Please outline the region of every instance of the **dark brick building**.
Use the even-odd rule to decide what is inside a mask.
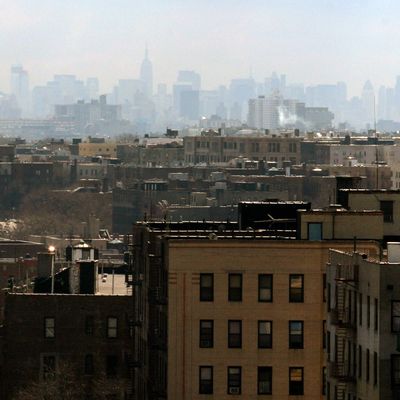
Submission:
[[[131,387],[131,322],[132,318],[130,311],[131,297],[126,295],[87,295],[33,294],[8,294],[6,298],[5,319],[3,330],[3,345],[2,390],[1,399],[11,399],[14,393],[24,387],[28,387],[34,382],[44,382],[52,377],[55,372],[67,369],[73,372],[74,381],[70,384],[81,385],[85,393],[82,398],[89,399],[99,398],[95,393],[100,385],[103,392],[113,388],[113,392],[109,394],[109,399],[129,399]]]

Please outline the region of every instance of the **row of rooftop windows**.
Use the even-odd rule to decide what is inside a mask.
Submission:
[[[228,301],[233,302],[241,302],[243,299],[243,273],[228,273]],[[296,303],[300,303],[304,302],[304,274],[289,274],[289,302]],[[258,274],[258,302],[273,302],[273,274]],[[200,301],[205,302],[210,302],[214,301],[214,273],[200,273]]]
[[[107,317],[106,321],[105,332],[106,337],[110,339],[119,337],[119,326],[117,317]],[[44,337],[48,339],[56,338],[56,317],[44,317]],[[84,331],[86,335],[91,336],[95,334],[95,321],[94,316],[88,315],[90,316],[86,316],[85,322]],[[130,326],[129,335],[132,334]]]
[[[270,366],[257,366],[257,387],[252,390],[259,395],[269,395],[273,394],[273,368]],[[228,366],[227,368],[226,391],[228,395],[242,395],[242,366]],[[304,395],[304,368],[301,366],[289,367],[288,395],[295,395],[297,396]],[[214,366],[207,365],[199,366],[199,394],[214,394]]]
[[[290,320],[288,323],[288,345],[290,349],[304,349],[304,321],[300,320]],[[273,345],[273,321],[267,320],[257,320],[258,342],[258,348],[263,349],[271,349]],[[228,348],[242,348],[243,324],[243,320],[227,320],[227,340]],[[200,320],[199,325],[199,348],[214,348],[214,320]]]

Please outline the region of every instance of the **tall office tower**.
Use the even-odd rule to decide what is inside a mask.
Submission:
[[[277,129],[280,125],[280,108],[282,108],[282,98],[276,94],[268,97],[260,96],[257,98],[249,100],[248,107],[248,125],[253,128],[262,129]]]
[[[347,100],[347,86],[345,82],[341,81],[339,82],[337,82],[337,99],[338,105],[345,103]]]
[[[188,70],[180,70],[182,71],[178,71],[178,75],[177,82],[180,84],[189,84],[191,85],[193,90],[198,91],[200,90],[201,86],[201,76],[197,72]]]
[[[29,76],[27,71],[25,71],[21,65],[13,65],[11,68],[11,72],[10,85],[11,93],[15,98],[22,112],[22,116],[25,116],[29,113],[30,105]]]
[[[387,117],[387,99],[386,92],[387,94],[386,87],[384,86],[380,86],[378,93],[377,112],[377,118],[380,119],[390,119],[388,118]]]
[[[153,67],[151,61],[149,60],[148,53],[148,49],[146,45],[144,60],[142,62],[140,72],[140,79],[143,83],[144,90],[144,94],[149,98],[153,95]]]
[[[362,103],[364,112],[365,124],[370,124],[368,125],[372,128],[374,127],[375,111],[375,98],[374,89],[370,81],[368,79],[364,85],[361,98],[362,98]]]
[[[97,99],[98,99],[99,95],[99,82],[98,78],[92,77],[88,78],[87,77],[86,85],[86,89],[88,100]]]

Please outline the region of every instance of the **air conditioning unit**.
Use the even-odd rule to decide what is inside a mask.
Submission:
[[[201,347],[212,347],[212,345],[211,340],[201,340],[200,343]]]
[[[229,394],[235,395],[239,395],[240,393],[240,388],[238,387],[229,387]]]

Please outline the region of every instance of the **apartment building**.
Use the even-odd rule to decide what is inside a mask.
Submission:
[[[277,163],[278,167],[282,167],[285,161],[295,164],[299,163],[301,158],[300,144],[302,139],[296,136],[287,134],[286,136],[248,136],[244,135],[228,136],[201,136],[185,137],[183,141],[184,145],[184,159],[186,163],[193,164],[205,163],[209,164],[216,163],[225,163],[240,156],[256,160],[273,161]]]
[[[400,237],[400,221],[399,217],[400,213],[400,190],[371,189],[340,189],[338,195],[337,202],[349,210],[381,210],[383,213],[383,225],[385,241],[397,241]]]
[[[399,346],[400,320],[400,289],[397,283],[400,279],[400,259],[398,255],[399,242],[388,246],[388,258],[381,261],[364,253],[360,248],[350,253],[331,249],[327,269],[327,307],[328,311],[326,340],[328,362],[326,395],[328,399],[390,400],[400,398],[400,350]]]
[[[309,234],[305,236],[293,229],[281,229],[275,226],[254,229],[240,230],[236,223],[191,222],[173,223],[139,223],[134,226],[134,278],[135,285],[134,298],[135,321],[134,334],[136,363],[134,390],[137,399],[199,399],[208,398],[229,399],[233,396],[246,399],[257,399],[267,395],[274,400],[297,396],[309,399],[322,399],[325,392],[325,298],[325,268],[330,247],[350,251],[354,245],[353,236],[362,237],[363,225],[355,225],[351,218],[339,238],[328,240]],[[313,218],[306,212],[298,227],[313,232],[323,221]],[[357,245],[364,253],[376,255],[380,253],[378,243],[368,240],[360,240]],[[382,213],[364,217],[382,225]],[[377,240],[381,238],[379,227],[375,232]]]

